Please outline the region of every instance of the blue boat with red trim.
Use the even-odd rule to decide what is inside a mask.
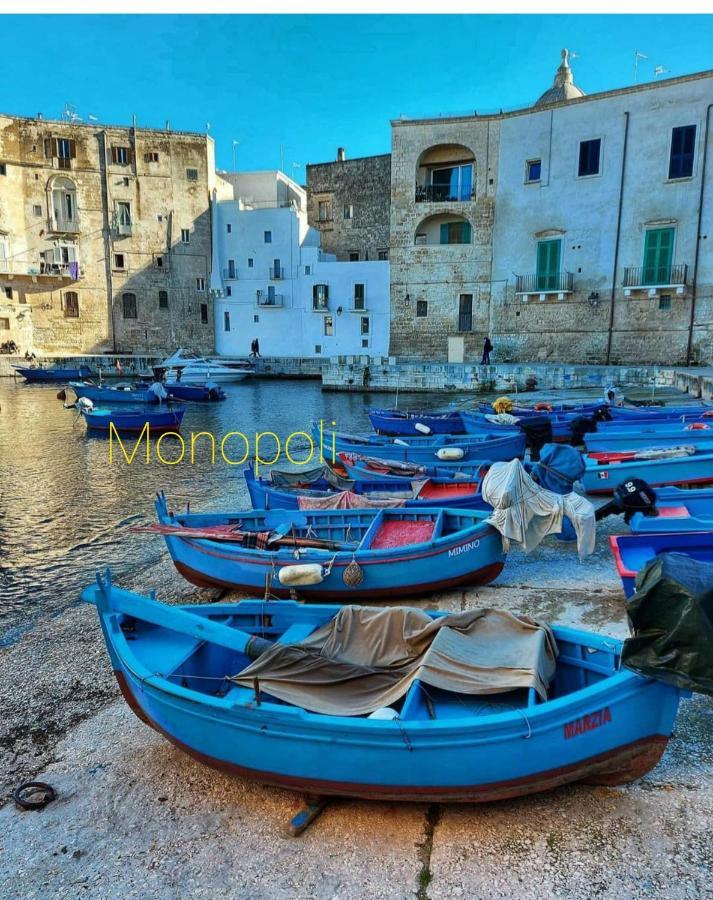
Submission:
[[[625,594],[628,598],[634,594],[637,575],[651,559],[663,553],[680,553],[702,562],[713,563],[713,531],[690,532],[653,533],[610,536],[609,541],[619,575],[623,585]]]
[[[170,606],[112,585],[108,572],[81,596],[96,607],[111,665],[125,700],[141,720],[198,761],[234,775],[316,796],[334,795],[388,801],[451,802],[496,801],[548,790],[572,782],[611,786],[638,779],[654,767],[666,749],[683,690],[621,667],[621,640],[565,627],[551,629],[557,652],[543,691],[525,686],[486,692],[475,683],[483,670],[481,648],[486,647],[493,667],[498,664],[484,633],[464,627],[468,615],[414,610],[386,610],[253,600],[202,605]],[[373,710],[381,682],[394,671],[382,651],[391,648],[393,613],[416,629],[439,630],[426,652],[427,656],[445,629],[443,649],[459,655],[464,664],[442,672],[443,680],[435,683],[429,664],[411,665],[386,705]],[[382,663],[366,667],[362,657],[342,656],[324,643],[342,624],[359,620],[372,624],[366,656]],[[503,666],[512,667],[512,644],[504,643]],[[356,697],[350,682],[357,678],[368,698]],[[530,621],[521,625],[539,637],[543,626]],[[318,692],[309,686],[317,672]],[[291,676],[280,680],[280,669]],[[340,700],[347,693],[350,707]]]
[[[158,524],[137,529],[163,535],[176,568],[189,581],[200,586],[219,586],[286,596],[294,589],[305,597],[348,601],[357,591],[360,597],[374,599],[423,594],[460,585],[481,585],[494,580],[503,568],[505,558],[500,534],[485,521],[490,513],[483,510],[405,509],[291,510],[253,510],[218,513],[170,513],[163,493],[155,501]]]
[[[706,446],[697,447],[689,446],[605,452],[590,452],[584,455],[585,470],[581,480],[588,494],[601,494],[612,493],[615,487],[622,482],[636,478],[644,480],[652,487],[696,484],[700,485],[713,484],[713,449]]]
[[[434,478],[460,482],[465,481],[480,481],[489,467],[490,461],[478,461],[467,463],[441,463],[437,465],[425,465],[369,456],[364,454],[339,452],[333,468],[340,474],[357,482],[361,481],[389,483],[406,479],[422,480]]]
[[[713,531],[713,488],[688,489],[664,488],[656,491],[655,509],[646,515],[636,512],[631,518],[629,524],[633,534],[702,531]]]

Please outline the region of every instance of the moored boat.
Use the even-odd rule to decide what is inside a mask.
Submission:
[[[89,367],[84,365],[77,367],[44,367],[40,366],[30,367],[26,367],[14,365],[13,367],[17,373],[21,375],[28,383],[57,382],[67,382],[74,379],[83,379],[92,377],[94,373]]]
[[[377,434],[388,436],[413,436],[433,434],[460,434],[465,433],[459,410],[413,410],[383,409],[371,408],[368,413],[371,424]]]
[[[623,481],[639,477],[653,487],[670,485],[713,484],[713,450],[692,447],[664,448],[657,450],[641,450],[614,452],[592,452],[585,455],[585,471],[581,481],[589,494],[611,493],[615,487]]]
[[[713,488],[690,489],[664,488],[656,491],[655,511],[647,515],[638,512],[632,516],[629,524],[633,534],[699,531],[713,531]]]
[[[386,482],[401,481],[405,478],[420,480],[434,478],[460,482],[465,481],[480,480],[489,466],[489,461],[479,461],[468,463],[440,463],[436,465],[423,465],[369,456],[364,454],[339,452],[337,456],[336,471],[343,470],[345,476],[355,481],[371,481]]]
[[[125,700],[140,719],[197,760],[242,777],[310,794],[427,802],[475,802],[507,799],[577,782],[615,786],[641,777],[657,763],[668,743],[683,690],[620,667],[622,641],[565,627],[548,629],[531,620],[495,610],[478,610],[455,614],[404,609],[386,610],[256,601],[170,607],[112,585],[108,573],[83,592],[83,599],[96,606],[110,661]],[[403,635],[398,661],[394,662],[392,634]],[[431,666],[432,652],[443,654],[451,666]],[[339,630],[341,654],[330,648],[330,637]],[[513,653],[521,670],[512,669]]]
[[[210,382],[227,383],[235,383],[242,380],[252,373],[252,367],[232,365],[228,365],[221,362],[204,358],[184,349],[180,349],[154,369],[157,375],[166,375],[167,384],[176,383],[204,385]]]
[[[636,425],[621,429],[611,430],[607,428],[598,429],[597,432],[585,435],[584,442],[587,451],[591,452],[650,449],[684,445],[699,447],[713,446],[713,423],[698,421],[689,424],[673,423],[662,423],[655,425]]]
[[[158,382],[151,386],[127,382],[119,383],[110,386],[90,384],[83,381],[70,381],[68,385],[72,390],[78,399],[87,398],[95,404],[101,403],[110,405],[128,403],[135,405],[145,403],[155,404],[168,399],[168,394]]]
[[[616,567],[624,588],[625,595],[629,597],[634,595],[637,575],[652,558],[664,553],[679,553],[701,562],[713,563],[713,532],[681,532],[620,535],[610,536],[609,540],[611,549],[615,559]]]
[[[164,536],[176,568],[188,580],[200,586],[218,586],[270,592],[285,597],[294,588],[306,597],[347,600],[358,590],[360,597],[377,599],[422,594],[462,584],[476,585],[490,582],[501,572],[505,558],[500,535],[485,521],[489,513],[481,510],[389,509],[236,511],[223,513],[170,513],[163,493],[156,500],[158,524],[147,529]]]
[[[170,397],[177,400],[193,402],[214,402],[225,400],[227,395],[223,389],[216,383],[209,381],[204,384],[190,384],[174,381],[170,381],[163,384]]]
[[[119,433],[141,433],[148,424],[150,434],[154,434],[179,431],[186,408],[185,406],[170,406],[160,408],[148,407],[141,409],[80,408],[80,413],[85,419],[88,431],[110,432],[111,426]]]

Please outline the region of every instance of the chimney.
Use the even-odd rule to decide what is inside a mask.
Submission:
[[[343,147],[338,147],[337,152],[337,161],[340,162],[344,162],[346,159],[346,155],[345,148]]]

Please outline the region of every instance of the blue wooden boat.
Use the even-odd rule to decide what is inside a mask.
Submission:
[[[361,454],[341,452],[337,456],[337,463],[334,467],[337,471],[341,470],[344,476],[358,482],[362,481],[371,482],[376,481],[384,483],[401,481],[405,478],[419,480],[434,478],[456,481],[480,481],[490,465],[487,461],[479,461],[468,463],[441,463],[437,465],[422,465],[395,460],[388,460]]]
[[[395,479],[391,482],[374,481],[352,481],[347,488],[336,487],[324,478],[304,484],[276,485],[268,478],[256,478],[252,466],[243,470],[253,509],[298,509],[307,503],[337,496],[346,492],[351,495],[348,500],[357,506],[360,497],[368,501],[395,501],[410,509],[422,509],[436,506],[451,509],[491,509],[482,498],[479,480],[455,480],[451,478],[430,478],[415,484],[407,478]]]
[[[687,424],[673,423],[662,423],[655,425],[638,425],[623,429],[612,430],[606,429],[585,435],[584,442],[587,452],[616,451],[689,445],[699,447],[713,447],[713,424],[701,422]]]
[[[92,377],[94,373],[88,366],[83,365],[78,367],[31,367],[13,366],[16,372],[22,376],[28,383],[57,382],[67,382],[74,379],[83,379]]]
[[[292,512],[288,510],[171,514],[162,493],[155,502],[159,525],[149,528],[163,534],[176,568],[188,580],[200,586],[222,586],[264,593],[267,585],[276,596],[285,596],[296,586],[305,597],[346,600],[357,591],[362,598],[389,598],[427,593],[462,584],[474,585],[490,583],[501,572],[505,558],[499,533],[485,522],[489,512],[481,510],[406,509],[330,510]]]
[[[494,436],[513,433],[519,426],[511,424],[500,424],[490,421],[486,416],[495,414],[491,408],[488,412],[472,412],[462,411],[461,416],[466,434],[473,435],[489,434]],[[552,425],[552,439],[556,442],[570,441],[572,435],[571,425],[573,420],[586,414],[582,412],[544,412],[540,411],[536,414],[520,416],[520,411],[511,413],[526,422],[537,417],[546,417]]]
[[[375,435],[352,435],[339,432],[320,432],[320,425],[313,425],[314,440],[324,446],[324,457],[330,460],[332,452],[360,453],[413,463],[437,465],[444,462],[465,462],[478,460],[507,461],[524,456],[526,440],[524,433],[512,433],[501,437],[488,434],[463,436],[437,435],[430,437],[415,437],[393,438]]]
[[[672,485],[713,484],[713,447],[710,451],[695,447],[695,454],[658,459],[645,459],[640,457],[647,450],[612,452],[599,452],[587,453],[584,458],[586,466],[582,481],[586,491],[591,494],[602,494],[611,493],[621,483],[632,478],[641,478],[653,487]]]
[[[702,562],[713,562],[713,532],[692,532],[635,534],[610,536],[610,545],[624,589],[625,595],[630,598],[634,593],[636,577],[649,560],[662,553],[680,553]]]
[[[74,392],[77,398],[87,398],[95,404],[111,404],[109,405],[128,403],[135,405],[140,404],[155,404],[160,402],[159,395],[145,385],[125,382],[110,386],[89,384],[82,381],[70,381],[69,386]]]
[[[426,434],[464,434],[464,429],[459,410],[440,411],[436,410],[414,410],[383,409],[371,408],[368,413],[372,426],[377,434],[389,436],[416,436]]]
[[[88,430],[108,433],[112,424],[118,433],[141,433],[148,422],[150,433],[178,432],[186,409],[184,405],[158,408],[148,407],[141,409],[113,409],[107,408],[79,409],[85,419]]]
[[[475,802],[500,800],[542,791],[578,781],[603,785],[622,784],[642,776],[658,763],[671,735],[682,690],[620,667],[621,640],[560,626],[552,629],[559,651],[546,699],[531,689],[491,695],[456,693],[415,680],[392,705],[397,718],[319,713],[273,696],[261,686],[259,677],[248,686],[231,680],[267,652],[281,658],[285,644],[290,655],[304,653],[297,645],[340,613],[339,607],[254,601],[173,607],[112,586],[108,574],[83,592],[82,598],[96,606],[110,661],[124,699],[139,718],[198,761],[238,776],[313,795],[332,795],[395,801],[442,802]],[[429,611],[428,616],[437,619],[445,613]]]
[[[195,402],[214,402],[226,399],[226,393],[217,383],[195,384],[189,384],[181,382],[170,381],[163,384],[170,397],[176,400]]]
[[[645,421],[661,421],[667,419],[683,418],[688,419],[701,416],[706,414],[713,415],[713,404],[685,404],[639,407],[610,406],[610,411],[614,420]]]
[[[664,488],[656,491],[655,515],[634,514],[629,523],[632,534],[698,531],[713,531],[713,488],[690,489]]]
[[[595,401],[578,403],[558,402],[553,403],[541,401],[536,405],[513,404],[510,414],[520,417],[539,416],[546,414],[563,414],[575,416],[591,415],[597,410],[609,405],[600,401]],[[480,402],[476,410],[482,414],[494,414],[495,410],[491,402]]]

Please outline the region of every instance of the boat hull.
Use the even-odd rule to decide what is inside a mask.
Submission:
[[[100,409],[82,412],[86,422],[88,431],[104,433],[109,433],[112,425],[119,434],[130,434],[142,432],[148,421],[150,434],[159,434],[179,431],[186,407],[178,407],[155,410],[151,409],[132,411]]]
[[[699,561],[713,563],[713,532],[682,532],[659,534],[640,534],[609,536],[610,545],[626,596],[630,597],[634,594],[637,575],[651,559],[660,554],[670,552],[681,553]]]
[[[356,454],[344,454],[339,457],[338,465],[342,465],[349,478],[358,481],[368,481],[388,483],[403,481],[404,477],[423,478],[435,478],[459,480],[476,479],[480,480],[489,466],[489,461],[481,461],[470,463],[441,463],[437,465],[429,465],[424,467],[424,472],[409,476],[402,474],[394,474],[371,467]]]
[[[423,430],[415,428],[417,424],[427,427],[432,434],[463,434],[465,430],[459,411],[448,411],[441,413],[424,411],[422,415],[418,412],[400,412],[396,410],[373,409],[369,410],[369,418],[373,428],[377,434],[387,436],[423,436]]]
[[[121,404],[155,404],[159,403],[159,399],[153,391],[138,389],[128,389],[108,388],[91,385],[86,385],[79,382],[70,382],[69,386],[78,398],[87,398],[94,403]]]
[[[37,368],[14,366],[15,371],[23,377],[29,383],[42,383],[67,382],[74,379],[81,379],[89,377],[93,374],[89,367],[83,366],[76,368]]]
[[[599,465],[589,457],[585,457],[586,469],[581,480],[588,494],[609,494],[623,481],[633,478],[644,479],[651,487],[696,484],[713,484],[713,452],[706,452],[690,456],[653,460],[633,460]]]

